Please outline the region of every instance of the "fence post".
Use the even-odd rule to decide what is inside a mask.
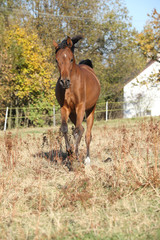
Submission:
[[[7,106],[5,118],[4,131],[6,131],[7,122],[8,112],[8,108]]]
[[[11,129],[12,127],[12,104],[10,108],[9,108],[8,121],[8,129]]]
[[[18,128],[19,122],[19,111],[18,113],[19,109],[20,108],[16,107],[16,115],[15,122],[16,128]]]
[[[56,126],[55,113],[55,104],[53,107],[53,126],[55,127]]]
[[[106,103],[106,122],[108,119],[108,100]]]

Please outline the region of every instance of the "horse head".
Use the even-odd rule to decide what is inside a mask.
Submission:
[[[56,52],[56,60],[60,74],[60,75],[59,82],[60,80],[60,85],[65,89],[69,88],[71,83],[71,73],[73,69],[75,64],[74,51],[74,46],[79,40],[83,38],[81,35],[79,35],[72,38],[68,37],[65,39],[59,44],[53,40],[53,44],[55,48]]]

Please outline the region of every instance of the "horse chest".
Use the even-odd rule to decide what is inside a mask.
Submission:
[[[73,110],[75,107],[75,100],[74,96],[70,91],[66,91],[65,96],[65,101],[68,106],[69,107]]]

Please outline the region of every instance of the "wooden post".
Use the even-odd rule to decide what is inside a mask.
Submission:
[[[8,124],[8,129],[11,129],[12,127],[12,104],[10,108],[9,107],[9,111]]]
[[[7,106],[5,118],[4,131],[6,131],[7,123],[8,112],[8,108]]]
[[[19,114],[18,110],[19,110],[17,106],[16,111],[16,116],[15,123],[17,129],[18,127],[19,118]]]
[[[53,107],[53,125],[55,128],[56,124],[55,113],[55,104]]]
[[[106,103],[106,122],[108,119],[108,100]]]

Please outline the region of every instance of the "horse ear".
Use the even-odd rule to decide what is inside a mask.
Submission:
[[[53,40],[53,44],[56,50],[57,48],[58,50],[59,46],[55,41],[56,40]]]
[[[68,35],[67,38],[67,46],[71,48],[73,45],[73,43],[70,37]]]

